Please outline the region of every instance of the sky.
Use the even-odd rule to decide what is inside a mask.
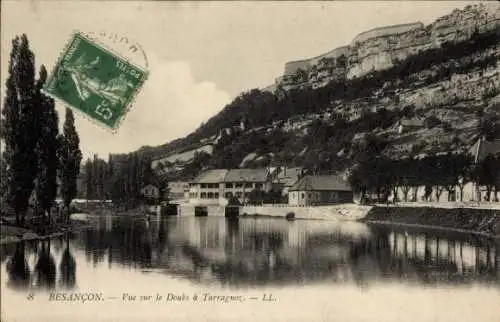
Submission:
[[[2,105],[12,38],[26,32],[35,56],[37,68],[43,63],[49,71],[54,67],[61,52],[75,30],[96,34],[103,32],[124,36],[140,44],[146,56],[149,72],[149,77],[117,132],[111,133],[76,113],[76,125],[80,138],[80,145],[85,158],[95,154],[105,157],[110,153],[120,153],[133,151],[144,145],[155,146],[189,134],[210,117],[217,113],[241,92],[270,85],[283,71],[285,62],[316,56],[337,47],[348,44],[358,33],[381,26],[419,21],[427,24],[457,8],[464,8],[469,2],[437,1],[331,2],[199,2],[70,1],[1,1],[1,87]],[[56,104],[62,124],[65,108],[63,104]]]

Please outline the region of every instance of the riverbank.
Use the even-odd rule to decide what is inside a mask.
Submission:
[[[7,224],[2,224],[0,227],[0,244],[14,243],[22,241],[51,238],[59,236],[69,232],[75,231],[89,226],[86,222],[78,220],[71,220],[70,224],[56,224],[51,226],[47,226],[38,228],[31,228],[21,227],[13,225]]]
[[[364,217],[359,219],[360,222],[405,226],[409,226],[425,228],[437,228],[478,234],[498,238],[500,238],[500,210],[496,209],[453,208],[393,206],[389,207],[375,206]]]
[[[248,206],[248,205],[240,207],[240,216],[246,214],[249,216],[255,216],[278,217],[286,218],[290,213],[296,219],[334,220],[357,220],[365,217],[372,207],[373,206],[368,206],[353,204],[339,204],[337,205],[330,205],[309,207],[287,206],[263,205],[265,206]]]

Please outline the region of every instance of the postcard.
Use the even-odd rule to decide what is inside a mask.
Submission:
[[[500,313],[500,2],[470,1],[104,1],[1,1],[0,242],[1,322],[194,321],[495,322]]]

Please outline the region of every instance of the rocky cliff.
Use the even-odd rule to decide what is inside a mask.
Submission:
[[[323,87],[333,80],[359,78],[376,71],[387,70],[410,57],[429,50],[441,48],[446,44],[462,42],[472,38],[476,34],[487,33],[500,27],[500,5],[496,3],[482,4],[470,5],[461,10],[456,9],[448,15],[441,17],[431,24],[426,26],[420,22],[377,28],[361,33],[355,37],[349,45],[335,49],[325,54],[309,59],[287,62],[284,69],[284,74],[276,79],[276,84],[287,90],[294,88],[303,88],[309,86],[313,88]]]
[[[468,150],[485,133],[500,137],[500,2],[466,7],[444,16],[427,26],[418,22],[369,30],[356,36],[351,43],[314,58],[286,63],[284,73],[274,85],[262,90],[253,89],[240,95],[196,130],[187,136],[161,146],[140,149],[155,159],[155,169],[159,165],[182,178],[193,176],[204,168],[264,167],[274,164],[305,167],[318,172],[336,171],[349,168],[365,148],[375,142],[381,142],[375,152],[395,159]],[[227,131],[239,126],[243,118],[247,125],[239,131]]]

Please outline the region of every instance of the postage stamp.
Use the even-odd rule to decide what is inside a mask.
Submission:
[[[113,131],[117,129],[120,123],[146,79],[148,72],[141,67],[122,57],[81,33],[76,32],[63,52],[44,88],[45,93],[79,111],[83,113],[98,123]]]

